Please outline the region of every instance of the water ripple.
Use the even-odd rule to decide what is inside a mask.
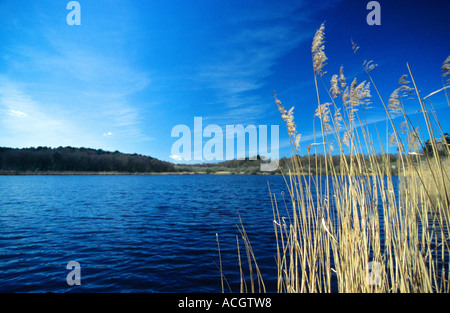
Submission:
[[[219,234],[222,261],[225,272],[233,287],[238,283],[236,235],[238,235],[239,213],[251,238],[255,240],[252,244],[256,255],[261,257],[261,267],[270,281],[276,273],[271,204],[267,183],[269,179],[273,193],[284,191],[284,182],[280,176],[223,176],[211,175],[167,176],[0,176],[0,292],[221,292],[216,234]],[[81,286],[67,286],[67,263],[73,260],[81,263]]]

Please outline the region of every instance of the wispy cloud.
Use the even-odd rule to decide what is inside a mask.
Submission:
[[[23,117],[27,117],[29,115],[23,112],[11,109],[10,110],[6,112],[9,116],[21,118]]]
[[[8,141],[12,146],[23,145],[79,145],[97,147],[113,146],[112,139],[129,142],[152,140],[143,131],[141,116],[141,108],[130,101],[131,97],[149,86],[151,81],[148,74],[141,70],[133,68],[127,60],[112,53],[103,53],[89,43],[84,42],[78,45],[70,42],[70,37],[61,37],[59,33],[48,32],[43,35],[43,45],[36,47],[23,42],[8,47],[8,52],[15,55],[8,74],[2,75],[0,90],[1,106],[4,112],[1,127],[7,138],[16,138]]]
[[[252,22],[243,23],[244,17],[238,18],[233,16],[233,22],[239,21],[245,25],[251,24],[245,27],[240,27],[228,37],[217,43],[217,50],[199,69],[198,78],[210,88],[215,91],[217,104],[221,107],[220,117],[230,121],[256,119],[263,117],[267,112],[267,100],[262,98],[260,92],[262,88],[266,87],[267,79],[272,74],[277,63],[281,58],[296,47],[303,41],[310,37],[303,32],[299,32],[292,24],[270,23],[275,18],[280,18],[281,13],[286,17],[291,15],[294,8],[290,10],[282,10],[276,15],[268,15],[266,11],[246,16]]]
[[[301,37],[297,34],[288,26],[277,26],[275,27],[267,27],[256,29],[245,29],[237,33],[220,44],[219,51],[215,59],[201,68],[201,75],[205,80],[209,81],[211,87],[216,88],[221,96],[226,95],[233,95],[244,92],[259,89],[264,83],[263,79],[272,73],[271,69],[279,58],[297,45],[301,41]]]
[[[41,145],[50,145],[52,146],[68,144],[68,138],[72,138],[75,133],[79,138],[84,137],[76,129],[69,119],[67,120],[55,113],[49,112],[42,106],[35,101],[20,88],[20,86],[10,81],[4,77],[0,77],[0,110],[7,114],[1,114],[1,123],[0,127],[2,134],[2,145],[11,146],[29,146],[38,144]]]

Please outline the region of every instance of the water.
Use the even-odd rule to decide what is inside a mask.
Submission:
[[[216,237],[218,233],[224,274],[233,291],[239,291],[239,272],[236,239],[238,234],[239,213],[249,236],[268,290],[276,290],[275,241],[272,222],[273,218],[268,185],[269,181],[273,193],[279,194],[287,189],[281,176],[214,175],[156,176],[0,176],[0,292],[221,292],[218,251]],[[69,286],[65,280],[70,271],[65,267],[69,261],[78,261],[81,267],[81,286]],[[242,258],[245,258],[243,243],[240,238]]]
[[[238,292],[240,285],[238,250],[235,237],[239,238],[242,261],[248,285],[249,281],[244,244],[236,225],[240,224],[239,215],[243,222],[261,271],[267,291],[276,291],[277,269],[275,261],[276,251],[272,208],[268,184],[279,201],[280,214],[284,217],[282,193],[289,194],[282,176],[234,175],[165,175],[138,176],[0,176],[0,292],[165,292],[174,293],[197,292],[222,292],[218,248],[216,238],[218,233],[223,271],[232,292]],[[70,261],[78,261],[81,267],[81,286],[68,286],[66,279],[70,271],[66,266]],[[398,181],[394,178],[394,189],[398,191]],[[378,207],[381,220],[383,224],[382,207]],[[337,288],[336,282],[332,281],[333,290]],[[382,247],[384,238],[383,232],[381,236]],[[225,282],[225,292],[229,290]],[[314,188],[310,191],[316,195]]]

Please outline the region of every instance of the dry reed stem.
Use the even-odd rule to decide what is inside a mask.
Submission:
[[[319,117],[323,143],[314,142],[308,149],[307,176],[302,176],[303,166],[298,151],[299,138],[293,123],[293,110],[285,111],[275,93],[275,101],[286,124],[290,136],[292,156],[286,172],[282,172],[286,186],[289,203],[283,200],[288,219],[280,214],[279,201],[269,188],[273,214],[273,222],[276,241],[277,292],[450,292],[449,232],[450,222],[450,181],[449,177],[450,161],[440,156],[436,134],[445,139],[437,115],[433,112],[434,126],[424,100],[421,96],[409,64],[407,66],[425,122],[427,132],[432,144],[433,155],[419,153],[418,143],[423,136],[423,131],[419,126],[415,127],[405,112],[403,100],[399,93],[413,90],[407,85],[406,74],[399,81],[400,85],[391,96],[390,103],[386,105],[370,73],[375,67],[371,61],[362,64],[377,95],[386,113],[386,132],[391,134],[397,149],[397,178],[393,177],[388,143],[383,144],[377,126],[375,131],[383,155],[378,155],[367,122],[365,106],[370,95],[369,84],[364,82],[358,85],[355,79],[349,87],[345,81],[342,67],[339,75],[334,75],[331,80],[331,90],[326,90],[332,103],[321,103],[318,80],[323,78],[326,58],[324,51],[324,25],[322,24],[314,37],[312,46],[314,77],[318,106],[315,117]],[[251,291],[265,291],[265,286],[246,232],[241,221],[239,230],[244,241],[250,274]],[[335,168],[331,146],[336,147],[341,166]],[[239,255],[239,265],[241,269],[241,292],[247,290]],[[393,115],[402,116],[404,120],[399,130],[394,122]],[[371,279],[370,266],[376,266],[376,284]],[[323,147],[324,162],[317,156],[317,147]],[[364,116],[361,120],[358,110],[362,107]],[[309,153],[313,145],[316,151],[312,157]],[[253,266],[255,266],[257,281],[253,277]],[[358,47],[352,42],[355,54]],[[444,146],[448,154],[450,147]],[[344,137],[339,136],[345,130]]]

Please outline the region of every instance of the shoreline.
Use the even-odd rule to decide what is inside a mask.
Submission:
[[[85,171],[75,172],[53,171],[39,172],[23,171],[25,172],[17,171],[0,171],[0,176],[149,176],[172,175],[177,175],[181,176],[186,175],[256,175],[279,176],[284,174],[279,172],[275,173],[269,172],[259,172],[253,173],[239,172],[225,171],[209,172],[205,171],[191,172],[186,171],[174,172],[147,172],[143,173],[135,172],[91,172]],[[314,176],[316,174],[304,173],[296,173],[292,175],[307,176],[312,175]],[[355,176],[377,176],[376,174],[371,173],[369,174],[361,174]],[[389,175],[392,176],[399,176],[397,175]],[[348,174],[343,174],[346,176]],[[350,176],[354,176],[354,174]]]
[[[35,172],[27,171],[23,172],[19,171],[3,171],[5,172],[0,172],[0,176],[96,176],[124,176],[128,175],[134,176],[169,175],[282,175],[279,173],[272,173],[268,172],[254,173],[236,172],[226,171],[208,172],[204,171],[196,172],[189,172],[185,171],[177,172],[147,172],[143,173],[135,172],[89,172],[85,171],[75,172],[48,171],[44,172]]]

